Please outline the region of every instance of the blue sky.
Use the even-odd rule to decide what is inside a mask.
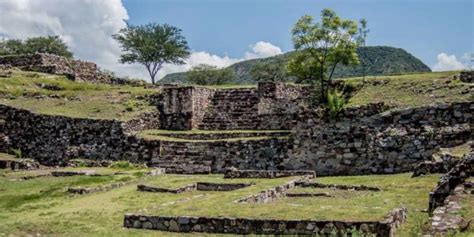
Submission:
[[[281,48],[285,52],[293,49],[292,45],[290,31],[294,23],[304,14],[308,14],[318,17],[320,12],[323,8],[330,8],[336,11],[342,18],[353,19],[367,18],[369,24],[370,32],[367,42],[368,45],[385,45],[403,48],[421,59],[430,67],[436,63],[438,54],[443,53],[454,55],[459,59],[465,54],[473,51],[474,46],[473,13],[473,0],[338,0],[202,0],[124,0],[123,4],[127,10],[132,24],[141,24],[149,22],[167,23],[181,28],[188,41],[191,48],[196,51],[204,51],[223,56],[240,57],[249,50],[249,46],[259,41],[269,42]]]
[[[23,39],[36,36],[57,35],[62,38],[77,58],[97,63],[100,67],[114,71],[119,75],[145,79],[149,78],[142,64],[120,64],[119,59],[122,52],[120,45],[112,36],[125,26],[125,19],[134,24],[143,24],[151,22],[167,23],[181,28],[193,52],[183,65],[166,64],[156,75],[161,78],[170,73],[187,71],[194,66],[204,63],[222,67],[244,60],[271,56],[292,50],[291,29],[296,21],[305,14],[311,14],[318,20],[321,9],[332,7],[342,18],[356,20],[366,17],[371,31],[368,38],[368,45],[385,45],[403,48],[418,57],[433,69],[438,71],[463,69],[469,67],[466,55],[473,52],[474,45],[474,28],[473,24],[474,0],[66,0],[0,0],[0,38]]]

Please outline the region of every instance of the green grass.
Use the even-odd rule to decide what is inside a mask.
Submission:
[[[154,108],[145,101],[141,99],[143,96],[159,92],[155,89],[146,89],[142,87],[120,86],[116,86],[104,84],[97,84],[82,82],[75,82],[67,79],[63,76],[58,76],[40,73],[20,71],[15,71],[11,76],[0,80],[0,103],[30,110],[34,112],[46,114],[85,118],[128,120],[143,112],[152,111]],[[49,90],[45,89],[41,85],[57,86],[61,90]]]
[[[392,76],[370,76],[366,77],[366,82],[364,86],[354,94],[347,106],[362,105],[375,102],[383,102],[396,108],[414,107],[428,105],[434,103],[447,103],[459,101],[474,101],[474,96],[469,92],[470,84],[461,82],[459,79],[451,79],[459,72],[434,72],[430,73],[411,74]],[[350,78],[343,80],[357,88],[363,84],[362,78]]]
[[[15,156],[8,154],[4,153],[0,153],[0,160],[15,160],[16,158]]]
[[[136,192],[136,184],[130,184],[110,191],[94,193],[86,195],[70,196],[65,191],[65,187],[74,186],[94,186],[113,182],[125,176],[110,176],[90,177],[84,176],[53,178],[47,177],[23,181],[10,181],[10,178],[0,176],[0,225],[0,233],[22,235],[39,233],[60,236],[92,235],[97,236],[157,236],[173,236],[177,234],[161,232],[127,229],[122,228],[123,214],[128,213],[137,213],[158,215],[219,216],[263,218],[299,219],[380,220],[390,210],[401,205],[408,207],[410,219],[402,228],[401,236],[408,236],[409,230],[415,230],[418,222],[424,223],[428,217],[422,210],[427,208],[428,200],[428,193],[436,184],[439,176],[431,175],[412,179],[408,174],[361,176],[335,177],[317,178],[318,182],[327,183],[362,184],[381,187],[383,192],[349,191],[334,191],[336,198],[289,198],[266,204],[250,204],[234,203],[233,201],[284,183],[294,178],[264,179],[223,179],[221,175],[168,175],[142,178],[140,183],[148,184],[171,188],[178,187],[195,182],[256,182],[253,186],[229,192],[187,192],[179,194]],[[315,189],[314,191],[333,191],[324,189]],[[302,190],[299,188],[292,191]]]

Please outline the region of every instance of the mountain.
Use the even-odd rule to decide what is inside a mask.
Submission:
[[[420,60],[403,49],[385,46],[369,46],[365,47],[362,47],[357,50],[361,63],[364,63],[365,67],[366,75],[388,75],[421,72],[431,72],[430,68]],[[229,66],[231,68],[232,68],[239,78],[236,82],[238,84],[252,84],[256,82],[250,77],[250,71],[255,64],[259,62],[264,62],[268,61],[280,64],[282,67],[286,65],[286,63],[293,52],[289,52],[287,53],[267,58],[242,61]],[[356,66],[338,66],[333,74],[335,78],[362,76],[362,65]],[[160,84],[173,83],[186,83],[187,80],[185,72],[169,74],[159,81]]]

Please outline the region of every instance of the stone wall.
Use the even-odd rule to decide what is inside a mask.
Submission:
[[[470,70],[472,71],[464,71],[460,72],[459,77],[462,82],[470,83],[474,83],[474,70]]]
[[[406,219],[406,208],[397,208],[391,212],[381,221],[341,221],[319,220],[283,220],[261,219],[221,217],[193,217],[185,216],[175,217],[146,215],[128,214],[124,215],[124,227],[129,228],[136,228],[176,232],[193,232],[222,233],[244,235],[252,234],[281,235],[329,235],[334,232],[341,236],[350,232],[354,229],[366,234],[373,234],[380,237],[390,237],[395,236],[395,231]]]
[[[100,120],[38,114],[33,113],[27,110],[12,107],[4,105],[0,105],[0,119],[4,121],[0,131],[0,135],[8,140],[8,145],[1,146],[3,152],[8,152],[12,149],[20,149],[23,156],[33,158],[46,165],[66,165],[69,159],[82,158],[97,160],[129,160],[135,162],[142,162],[151,160],[151,157],[159,153],[159,141],[150,141],[127,135],[124,131],[122,122],[114,120]]]
[[[289,151],[288,158],[283,161],[282,166],[286,169],[306,169],[315,170],[318,175],[352,175],[376,173],[394,173],[411,171],[414,165],[421,161],[430,159],[436,148],[456,146],[473,139],[472,127],[474,107],[474,102],[459,103],[438,105],[377,113],[381,106],[347,110],[339,120],[329,120],[324,117],[312,116],[300,122],[289,142],[292,147]]]
[[[307,103],[309,96],[309,87],[303,86],[292,85],[281,83],[259,83],[257,88],[210,89],[210,88],[186,86],[182,87],[167,85],[163,86],[161,101],[158,106],[163,118],[162,129],[177,130],[188,130],[196,128],[208,130],[262,129],[289,129],[296,124],[297,115],[307,108]]]
[[[429,199],[429,212],[431,213],[438,207],[444,205],[446,199],[456,187],[464,182],[468,178],[474,174],[474,154],[472,151],[470,154],[466,154],[462,160],[452,169],[447,173],[441,177],[439,182],[437,186],[433,192],[430,192]]]
[[[227,168],[234,167],[241,169],[258,169],[262,170],[271,169],[275,170],[286,156],[287,150],[287,139],[281,138],[271,138],[269,139],[252,139],[212,141],[187,142],[179,141],[161,141],[160,155],[155,157],[152,161],[153,165],[167,168],[167,172],[180,173],[206,173],[205,171],[223,173]]]
[[[37,53],[39,54],[25,55],[0,56],[0,65],[8,65],[25,70],[35,71],[53,74],[65,75],[70,79],[78,81],[109,83],[111,82],[111,78],[99,73],[97,66],[95,63],[71,59],[51,54]]]
[[[161,128],[172,130],[189,130],[198,127],[202,120],[208,106],[215,91],[212,89],[201,87],[191,87],[193,86],[180,87],[169,85],[162,86],[162,92],[156,103],[161,115],[161,122],[162,120]]]

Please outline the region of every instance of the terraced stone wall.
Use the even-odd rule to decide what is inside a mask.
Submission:
[[[256,169],[263,170],[270,169],[274,170],[280,168],[279,165],[286,157],[287,151],[287,139],[272,138],[270,139],[248,140],[227,141],[225,140],[219,141],[199,142],[161,141],[161,145],[160,154],[153,157],[152,164],[158,166],[167,168],[167,173],[203,173],[216,172],[223,173],[227,168],[234,167],[241,169]]]
[[[159,141],[150,141],[127,135],[123,130],[123,123],[115,120],[98,120],[36,114],[29,111],[4,105],[0,105],[0,119],[4,121],[0,131],[0,137],[3,137],[1,147],[3,152],[8,152],[12,149],[20,149],[24,157],[31,157],[46,165],[61,165],[66,164],[69,159],[82,158],[97,160],[119,160],[142,161],[150,160],[153,155],[159,153]]]
[[[348,110],[337,120],[329,120],[323,117],[311,116],[300,122],[289,142],[292,146],[289,152],[288,157],[281,165],[287,169],[308,169],[315,170],[318,175],[351,175],[377,173],[394,173],[411,171],[414,165],[424,160],[430,159],[436,148],[456,146],[473,139],[472,126],[473,122],[474,102],[464,102],[447,105],[439,105],[379,113],[377,105],[373,108],[361,108]]]
[[[41,72],[68,76],[68,78],[78,81],[98,82],[105,83],[111,83],[111,78],[100,73],[99,74],[97,66],[95,63],[71,59],[51,54],[37,53],[39,54],[4,56],[0,57],[0,65],[8,65],[26,70],[36,71]]]

